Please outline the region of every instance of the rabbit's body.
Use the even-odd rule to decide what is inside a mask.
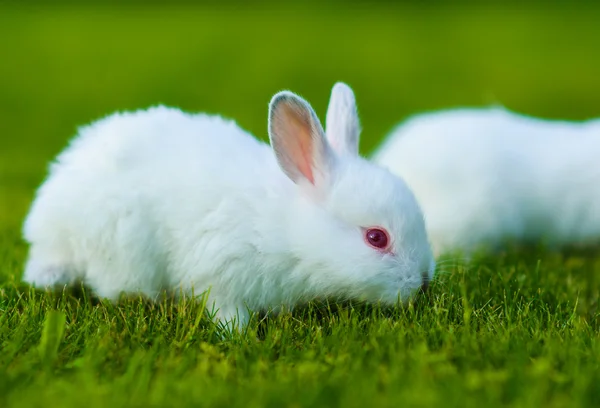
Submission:
[[[600,150],[600,120],[573,122],[535,118],[511,112],[499,107],[475,109],[459,109],[416,115],[398,126],[374,154],[374,161],[403,177],[416,196],[423,210],[429,235],[436,255],[448,251],[462,251],[467,253],[478,248],[497,248],[506,240],[525,242],[543,241],[550,245],[581,244],[600,238],[600,168],[598,161]]]
[[[352,187],[367,182],[360,177],[382,175],[378,186],[399,206],[419,208],[404,185],[392,175],[358,157],[340,157],[336,162],[337,173],[315,166],[300,169],[313,177],[312,185],[296,174],[292,161],[303,158],[283,156],[288,151],[304,153],[312,146],[304,145],[305,152],[290,144],[296,128],[287,124],[299,118],[292,115],[277,122],[279,113],[272,111],[272,140],[282,157],[231,122],[215,116],[187,114],[172,108],[158,107],[147,110],[113,115],[82,129],[79,136],[57,159],[46,182],[40,188],[24,227],[24,234],[31,247],[24,279],[40,288],[82,281],[103,297],[115,299],[122,293],[141,293],[152,298],[164,290],[199,294],[210,289],[209,301],[218,309],[217,316],[227,320],[236,317],[245,323],[248,310],[275,309],[319,297],[335,296],[354,297],[391,302],[394,296],[409,297],[434,270],[422,220],[401,218],[385,213],[393,208],[386,203],[373,206],[374,214],[365,214],[360,205],[339,206],[353,191]],[[400,260],[385,259],[367,246],[355,230],[373,221],[414,234],[414,242],[408,242]],[[287,93],[276,102],[286,110],[298,102]],[[320,142],[317,134],[305,143]],[[377,273],[365,273],[364,268],[375,268]]]
[[[277,165],[269,148],[241,130],[232,122],[204,115],[189,115],[175,109],[159,107],[144,111],[113,115],[83,129],[71,147],[60,156],[47,183],[43,186],[26,224],[25,237],[34,244],[32,263],[27,267],[26,278],[35,283],[53,283],[58,272],[60,282],[69,283],[77,279],[85,280],[101,297],[116,298],[120,293],[138,291],[152,298],[164,289],[181,287],[206,290],[208,283],[220,282],[233,293],[245,292],[249,301],[260,301],[260,294],[268,292],[262,286],[275,284],[277,273],[294,267],[285,256],[278,259],[278,245],[284,245],[284,234],[278,228],[270,228],[266,218],[281,226],[287,220],[277,204],[292,192],[289,183],[281,172],[276,172]],[[256,271],[256,275],[243,273],[246,269]],[[284,301],[287,294],[278,292]]]

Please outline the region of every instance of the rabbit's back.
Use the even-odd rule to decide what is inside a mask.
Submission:
[[[405,178],[417,196],[423,208],[434,246],[438,248],[467,249],[481,245],[495,245],[505,238],[534,239],[553,237],[557,241],[581,239],[600,234],[600,215],[591,208],[600,198],[595,187],[600,180],[600,167],[594,157],[600,149],[600,125],[598,121],[574,122],[543,119],[517,114],[501,108],[479,109],[458,109],[418,115],[399,125],[374,155],[375,160]]]
[[[87,175],[106,176],[117,174],[121,177],[125,175],[147,177],[155,176],[160,180],[160,174],[167,176],[181,174],[199,169],[221,167],[221,171],[212,176],[216,178],[238,177],[248,171],[260,169],[254,156],[268,154],[268,148],[249,134],[240,129],[235,123],[217,116],[202,114],[189,114],[173,108],[159,106],[144,110],[114,114],[81,128],[78,135],[64,152],[59,155],[51,170],[52,175],[68,171],[80,172]],[[245,170],[238,172],[226,165],[233,162]]]

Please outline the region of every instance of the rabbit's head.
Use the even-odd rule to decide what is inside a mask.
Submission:
[[[422,213],[413,194],[403,181],[386,170],[360,157],[358,151],[360,128],[353,91],[346,85],[338,82],[333,88],[327,116],[327,136],[312,108],[304,99],[288,91],[279,92],[271,99],[269,118],[269,136],[280,168],[295,184],[298,193],[297,208],[290,210],[290,250],[298,263],[289,272],[289,281],[307,296],[335,296],[389,304],[407,300],[432,279],[435,265],[426,232]]]

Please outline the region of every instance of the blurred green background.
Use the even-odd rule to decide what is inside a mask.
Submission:
[[[454,106],[499,103],[516,110],[540,116],[578,119],[600,115],[600,5],[585,3],[536,2],[532,3],[421,2],[413,4],[396,4],[392,2],[314,2],[175,4],[162,5],[130,1],[125,5],[111,4],[22,2],[0,3],[0,227],[16,234],[36,186],[41,182],[47,163],[75,133],[76,127],[116,110],[142,108],[159,103],[178,106],[186,110],[218,113],[232,118],[259,137],[266,138],[267,103],[273,94],[282,89],[291,89],[308,99],[323,119],[331,87],[336,80],[346,81],[355,89],[364,129],[360,149],[367,155],[395,123],[415,112]]]

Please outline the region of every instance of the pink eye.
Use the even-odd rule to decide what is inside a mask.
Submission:
[[[384,250],[388,247],[389,240],[387,232],[383,229],[377,228],[368,228],[365,233],[365,238],[368,244],[375,248]]]

